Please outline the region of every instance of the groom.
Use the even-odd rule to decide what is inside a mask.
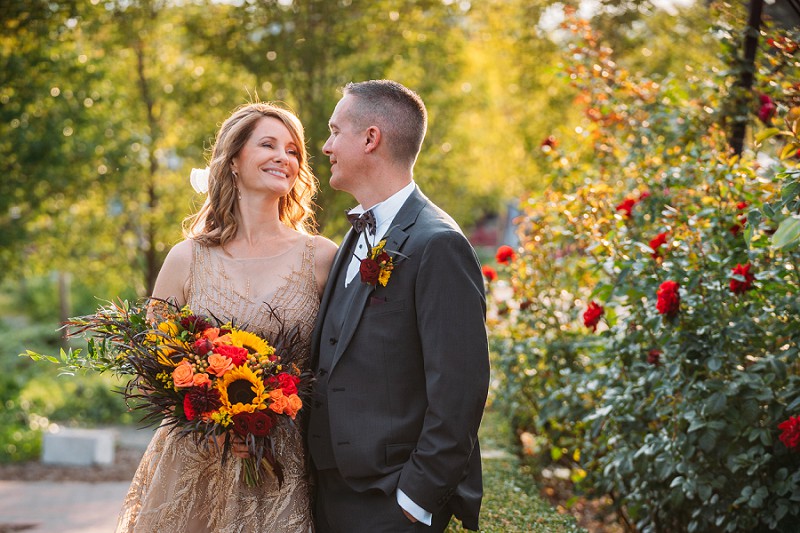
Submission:
[[[422,194],[411,177],[426,129],[427,114],[420,96],[394,81],[378,80],[347,84],[329,122],[330,136],[322,149],[331,161],[331,187],[350,193],[360,204],[348,213],[354,228],[348,232],[334,262],[312,340],[312,356],[316,377],[308,431],[310,453],[318,476],[315,510],[318,533],[442,532],[454,514],[467,529],[477,530],[482,488],[480,455],[477,434],[488,390],[489,370],[483,277],[475,253],[455,222]]]

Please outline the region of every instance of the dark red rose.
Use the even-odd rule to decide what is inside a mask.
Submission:
[[[372,285],[377,285],[380,273],[380,265],[376,260],[369,258],[365,258],[361,260],[359,271],[362,282]]]
[[[594,301],[591,301],[588,306],[587,310],[584,312],[583,316],[584,326],[591,328],[593,332],[596,331],[597,325],[600,319],[604,313],[604,308],[598,304]]]
[[[218,390],[210,387],[201,386],[199,387],[192,387],[184,398],[184,412],[188,420],[193,420],[198,416],[208,413],[217,409],[221,406],[220,394]]]
[[[384,251],[379,254],[376,258],[376,260],[379,265],[383,264],[387,264],[390,260],[391,258],[388,253]]]
[[[661,315],[672,316],[679,311],[680,306],[679,283],[669,280],[661,284],[657,292],[657,301],[656,308]]]
[[[266,437],[274,424],[274,419],[269,415],[261,411],[258,411],[251,414],[249,429],[252,434],[256,437]]]
[[[632,198],[626,198],[624,201],[617,205],[615,209],[622,212],[625,217],[630,217],[632,213],[632,207],[636,204],[636,200]]]
[[[779,424],[778,427],[782,432],[779,438],[784,445],[791,450],[800,451],[800,416],[791,416],[789,419]]]
[[[294,375],[284,372],[275,376],[271,376],[267,379],[267,383],[273,388],[280,388],[284,395],[288,396],[293,394],[297,394],[298,390],[297,386],[300,381],[300,378]]]
[[[487,281],[491,282],[496,280],[498,276],[497,271],[492,267],[488,265],[482,265],[482,272]]]
[[[777,108],[773,100],[769,96],[761,94],[760,99],[761,105],[758,112],[758,118],[767,125],[770,120],[774,115]]]
[[[659,259],[657,258],[662,257],[659,248],[666,244],[667,240],[668,232],[659,233],[659,234],[649,242],[649,247],[655,251],[650,255],[655,259]]]
[[[496,255],[496,259],[498,263],[503,264],[508,264],[515,259],[515,253],[512,247],[507,245],[503,245],[498,248]]]
[[[195,354],[199,355],[204,356],[213,350],[213,344],[206,338],[202,338],[192,343],[192,350]]]
[[[736,294],[741,294],[751,289],[754,279],[754,275],[749,272],[752,264],[748,263],[744,265],[738,264],[732,269],[733,275],[745,278],[742,280],[732,278],[730,281],[730,290]]]
[[[226,357],[230,358],[235,366],[241,366],[247,359],[249,353],[246,348],[227,345],[221,345],[214,347],[213,352]]]
[[[739,201],[736,206],[739,211],[743,210],[748,207],[749,204],[745,201]]]
[[[236,434],[246,437],[248,434],[252,433],[252,424],[253,426],[252,417],[253,413],[246,412],[242,412],[237,414],[232,417],[233,425],[234,423],[233,429]]]
[[[648,353],[647,359],[648,363],[654,366],[660,366],[660,358],[663,352],[658,349],[651,349]]]

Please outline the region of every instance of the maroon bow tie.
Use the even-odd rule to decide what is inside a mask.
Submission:
[[[360,214],[353,214],[347,213],[347,218],[357,233],[361,233],[366,229],[370,235],[375,235],[376,231],[376,222],[375,217],[371,210],[370,210]]]

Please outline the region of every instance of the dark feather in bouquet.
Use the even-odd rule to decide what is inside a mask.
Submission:
[[[130,408],[141,411],[144,425],[166,424],[173,430],[209,445],[217,445],[217,436],[223,436],[223,459],[226,455],[236,437],[247,444],[251,457],[242,461],[245,482],[251,486],[259,485],[266,472],[273,474],[281,485],[284,475],[270,434],[278,424],[293,424],[310,390],[311,373],[300,370],[297,349],[302,340],[298,327],[287,328],[275,309],[269,307],[270,321],[276,321],[275,334],[268,340],[228,321],[197,314],[187,307],[180,308],[170,301],[152,298],[137,306],[121,302],[102,307],[93,315],[71,319],[65,325],[70,336],[89,337],[86,353],[79,349],[60,352],[66,373],[73,373],[77,370],[110,371],[119,375],[132,376],[123,391]],[[36,359],[59,360],[28,351],[25,355]]]

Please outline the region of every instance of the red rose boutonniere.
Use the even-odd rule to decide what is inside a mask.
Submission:
[[[378,283],[382,286],[386,286],[395,267],[394,260],[385,249],[386,241],[385,239],[379,242],[376,246],[371,247],[370,251],[367,256],[361,260],[359,269],[361,281],[370,285],[376,286]]]

